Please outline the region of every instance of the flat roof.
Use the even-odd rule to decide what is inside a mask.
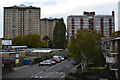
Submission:
[[[1,53],[8,53],[13,54],[17,54],[17,52],[0,52]]]
[[[120,40],[120,37],[115,37],[117,38],[113,38],[112,40]]]
[[[30,9],[40,9],[40,7],[34,7],[30,5],[31,6],[27,6],[23,4],[19,5],[18,6],[16,5],[8,7],[3,7],[6,9],[12,9],[10,8],[17,9],[27,9],[25,8]]]
[[[27,46],[11,46],[11,48],[27,48]]]
[[[53,51],[54,50],[34,50],[30,52],[38,52],[45,53],[49,53]]]
[[[16,58],[6,57],[1,58],[4,59],[8,59],[6,60],[14,59]]]

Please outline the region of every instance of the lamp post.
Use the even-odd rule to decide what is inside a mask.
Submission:
[[[47,41],[47,56],[49,52],[48,51],[48,46],[49,38]]]
[[[48,48],[48,42],[51,40],[47,40],[47,50]]]

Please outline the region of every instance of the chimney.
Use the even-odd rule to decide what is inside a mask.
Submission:
[[[114,11],[112,11],[112,15],[114,18]]]

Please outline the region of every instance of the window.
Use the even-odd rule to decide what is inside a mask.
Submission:
[[[15,37],[15,30],[13,30],[13,37]]]

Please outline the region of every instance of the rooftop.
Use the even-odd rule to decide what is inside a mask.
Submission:
[[[14,9],[19,8],[31,8],[29,9],[34,8],[38,8],[40,7],[36,7],[29,5],[31,6],[27,6],[23,4],[19,5],[16,5],[8,7],[3,7],[8,9],[9,8],[16,8]]]
[[[67,16],[70,17],[87,17],[87,15],[69,15],[71,16]],[[113,15],[95,15],[95,17],[111,17]],[[89,16],[88,15],[88,17],[89,17]]]
[[[63,18],[56,18],[50,17],[48,18],[43,18],[40,20],[58,20]]]
[[[34,7],[32,6],[27,6],[23,4],[19,5],[18,6],[16,5],[10,7]]]
[[[30,52],[38,52],[45,53],[49,53],[53,51],[54,50],[34,50]]]

